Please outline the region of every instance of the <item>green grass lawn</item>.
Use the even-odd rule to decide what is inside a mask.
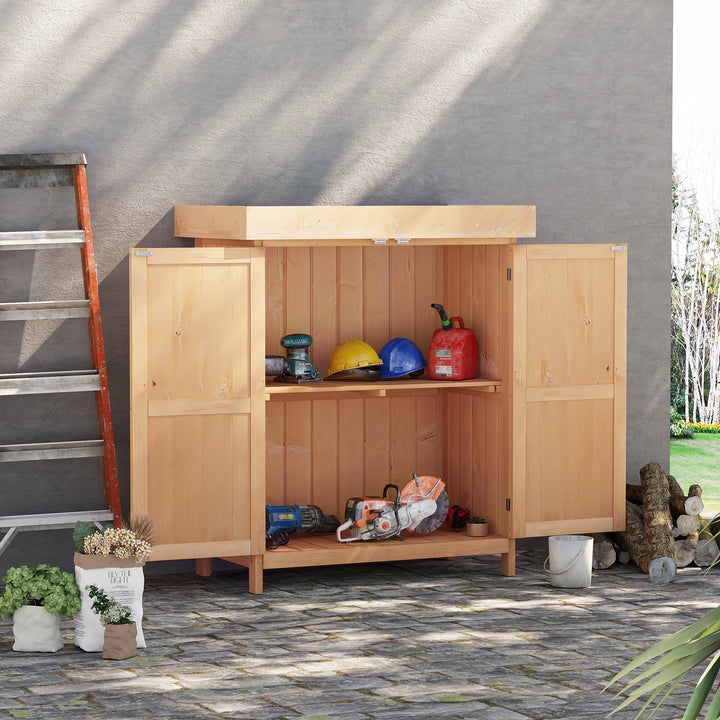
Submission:
[[[690,484],[699,484],[703,491],[702,496],[705,506],[704,514],[715,514],[720,513],[720,434],[710,434],[696,433],[692,439],[670,439],[670,474],[676,478],[686,493]]]

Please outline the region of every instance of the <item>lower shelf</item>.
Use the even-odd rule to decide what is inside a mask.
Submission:
[[[403,540],[361,541],[350,543],[340,543],[333,534],[292,534],[289,544],[264,553],[262,565],[264,569],[268,569],[406,560],[491,554],[506,554],[510,552],[511,542],[508,538],[491,535],[479,538],[466,536],[463,532],[454,532],[441,529],[427,535],[405,535]],[[236,562],[241,558],[224,558]]]

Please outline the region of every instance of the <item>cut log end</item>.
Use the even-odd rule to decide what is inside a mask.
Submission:
[[[654,558],[649,564],[648,569],[648,574],[651,581],[655,584],[666,584],[672,582],[676,574],[676,565],[672,557],[663,556]]]
[[[676,524],[680,536],[687,536],[693,533],[697,533],[700,529],[700,519],[699,514],[685,514],[678,516]],[[692,498],[688,498],[689,501]]]
[[[679,540],[675,542],[675,563],[678,568],[690,565],[695,560],[695,548],[690,545],[684,540]]]
[[[694,558],[695,564],[701,567],[708,567],[713,564],[718,557],[720,550],[715,539],[711,538],[705,538],[701,537],[698,542]]]
[[[696,495],[691,495],[686,498],[684,505],[686,515],[699,515],[703,512],[704,508],[704,504],[700,496]]]
[[[592,535],[593,541],[593,545],[592,568],[596,570],[601,569],[606,569],[612,566],[616,561],[617,557],[617,553],[613,542],[609,535],[601,533]]]

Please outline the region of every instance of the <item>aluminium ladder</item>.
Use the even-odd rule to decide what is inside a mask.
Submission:
[[[94,392],[99,439],[7,445],[0,445],[0,463],[74,458],[101,457],[106,508],[101,510],[0,516],[0,555],[19,531],[70,528],[79,520],[97,524],[109,521],[120,527],[122,521],[118,481],[98,292],[97,271],[94,256],[85,170],[86,160],[83,153],[0,155],[0,187],[27,187],[74,186],[78,229],[49,231],[0,232],[0,250],[30,250],[37,251],[60,248],[80,249],[85,300],[0,303],[0,321],[17,321],[45,319],[87,318],[92,369],[66,372],[0,373],[0,396],[45,393]]]

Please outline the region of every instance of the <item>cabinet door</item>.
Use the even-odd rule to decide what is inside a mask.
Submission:
[[[233,556],[263,553],[264,545],[264,261],[261,250],[249,248],[171,248],[130,251],[131,326],[130,331],[131,391],[131,506],[133,515],[149,515],[154,522],[156,539],[152,560]]]
[[[625,523],[626,295],[627,254],[625,245],[529,245],[515,247],[513,287],[513,385],[512,389],[513,499],[513,536],[536,536],[621,530]]]

